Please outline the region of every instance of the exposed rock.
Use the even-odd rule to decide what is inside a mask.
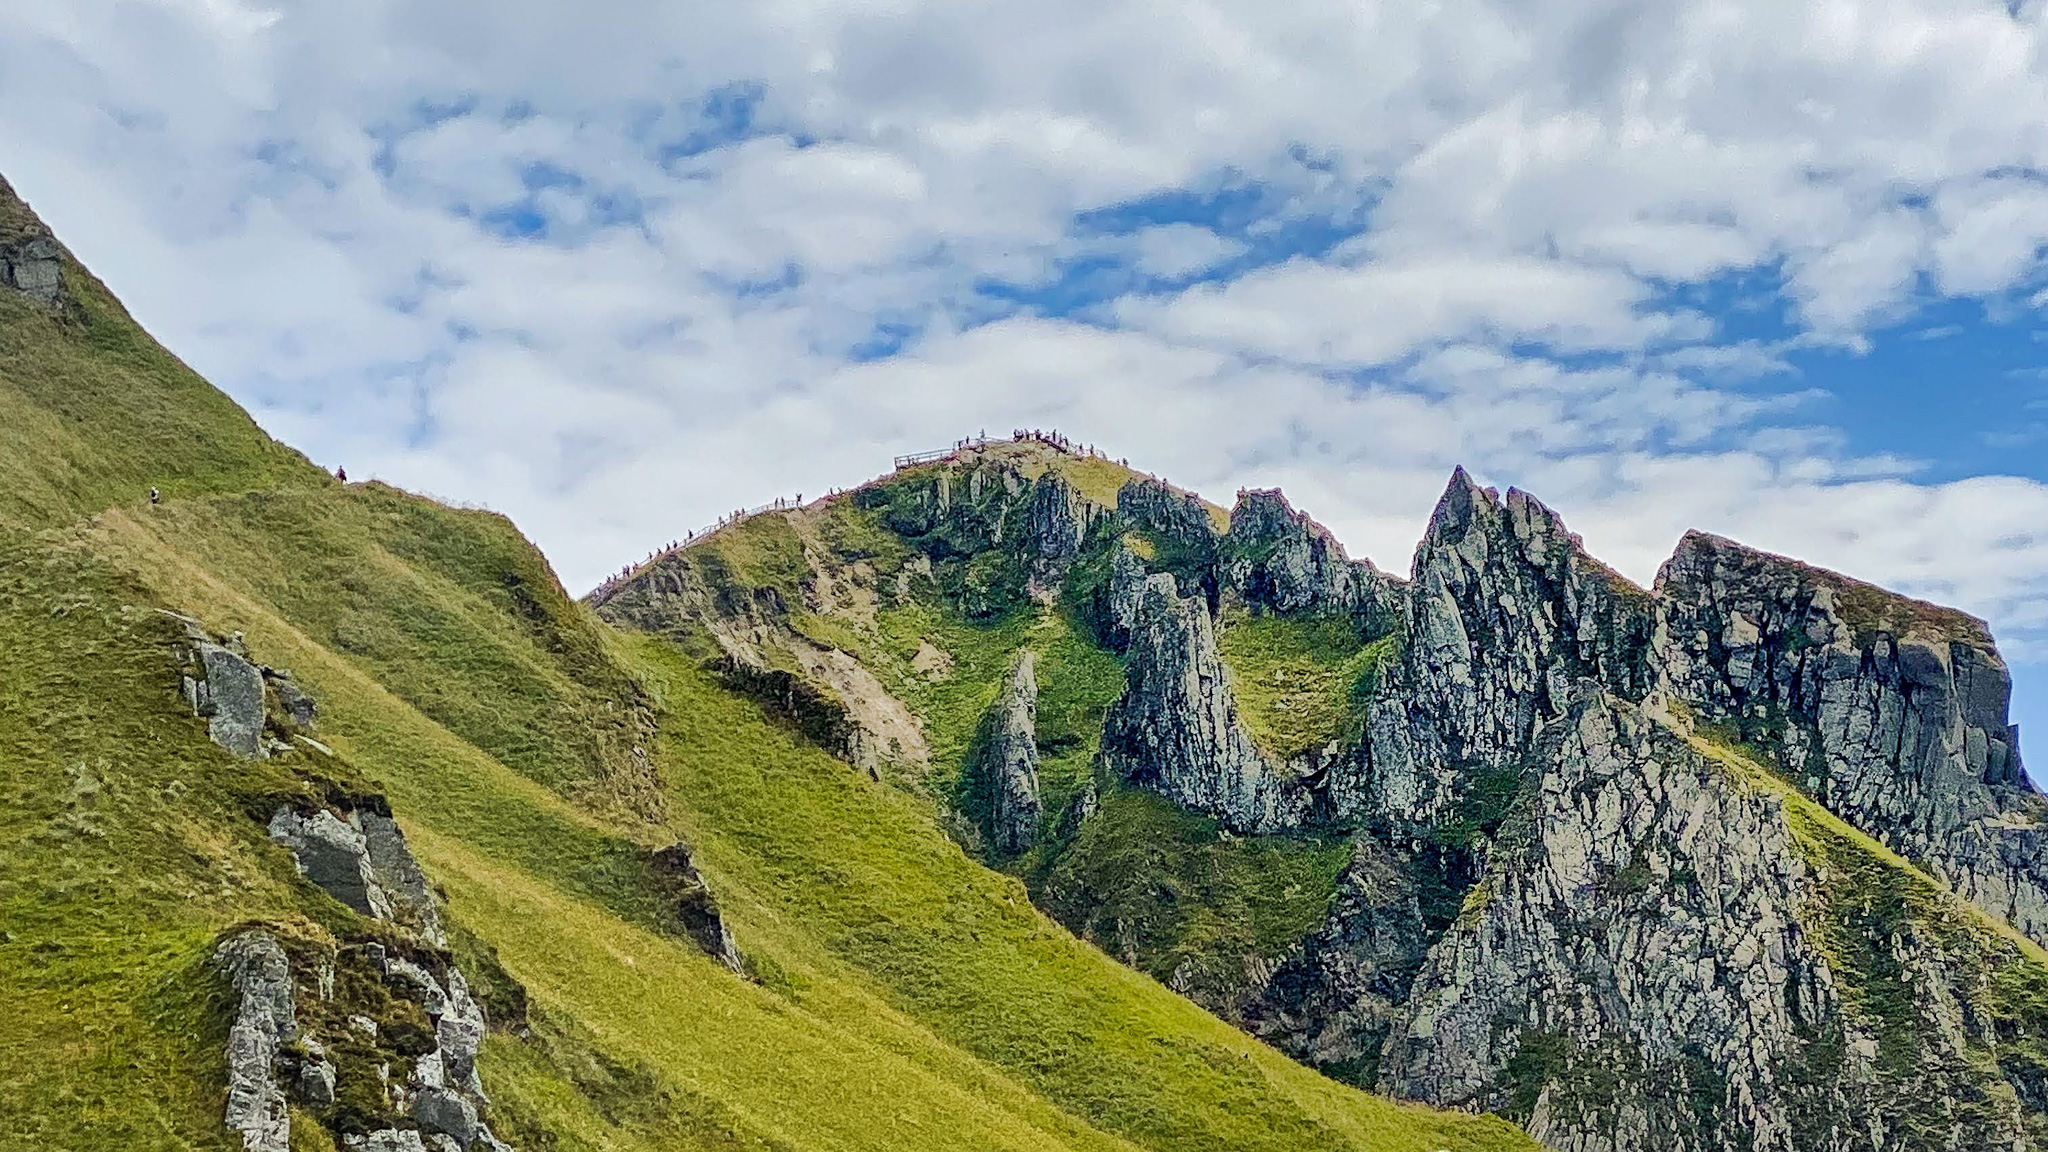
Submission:
[[[391,919],[391,903],[375,874],[366,837],[359,828],[323,808],[305,814],[285,807],[273,815],[268,827],[270,837],[290,850],[302,876],[357,912],[379,919]]]
[[[650,864],[655,880],[667,898],[672,916],[680,929],[709,955],[735,974],[745,974],[745,964],[708,884],[698,869],[687,845],[679,842],[654,852]]]
[[[1659,573],[1656,661],[1664,690],[1687,705],[1695,717],[1771,754],[1794,782],[1836,812],[1907,856],[1925,861],[1971,899],[2041,941],[2048,942],[2048,862],[2039,851],[2048,803],[2031,787],[2020,764],[2017,729],[2008,722],[2010,678],[1981,621],[1703,533],[1690,533]]]
[[[1104,719],[1103,754],[1111,768],[1193,809],[1212,814],[1232,830],[1258,832],[1302,827],[1311,816],[1312,798],[1302,782],[1269,764],[1240,723],[1206,605],[1180,596],[1172,575],[1157,574],[1147,577],[1132,614],[1125,691]]]
[[[1986,997],[1969,972],[2020,960],[2015,946],[1993,940],[1978,954],[1944,927],[1904,917],[1862,943],[1878,950],[1886,995],[1907,997],[1908,1033],[1874,1021],[1843,998],[1847,985],[1867,990],[1874,973],[1837,968],[1824,933],[1830,881],[1796,837],[1783,802],[1631,707],[1587,686],[1568,715],[1542,729],[1532,755],[1542,770],[1523,822],[1497,846],[1455,925],[1431,950],[1383,1050],[1381,1089],[1431,1103],[1517,1113],[1552,1148],[1606,1152],[1748,1148],[1763,1152],[1929,1147],[1908,1135],[1920,1121],[1942,1116],[1943,1147],[2020,1147],[2035,1135],[2003,1083],[1986,1099],[1982,1071],[1998,1042],[1967,1014],[1985,1011]],[[1845,838],[1845,869],[1864,851]],[[1842,907],[1864,907],[1865,898],[1843,895]]]
[[[193,649],[204,674],[191,696],[197,714],[209,717],[208,733],[213,742],[237,757],[254,761],[270,757],[263,738],[265,718],[264,678],[254,664],[220,644],[196,642]]]
[[[421,1133],[411,1129],[383,1129],[368,1134],[343,1137],[343,1146],[353,1152],[429,1152],[422,1140]]]
[[[1328,530],[1292,508],[1278,489],[1241,491],[1231,513],[1224,566],[1224,580],[1249,604],[1279,612],[1315,612],[1374,615],[1384,619],[1399,607],[1386,578],[1367,562],[1352,562]]]
[[[1216,534],[1206,505],[1197,497],[1158,480],[1130,480],[1120,488],[1118,495],[1118,514],[1129,524],[1152,532],[1163,538],[1206,556],[1214,550]]]
[[[317,704],[291,678],[289,674],[280,672],[272,675],[270,681],[287,722],[299,732],[311,732],[316,728]]]
[[[1374,1082],[1382,1043],[1420,965],[1429,942],[1409,865],[1373,838],[1361,835],[1354,841],[1352,858],[1341,876],[1325,927],[1279,964],[1232,1016],[1254,1034],[1300,1060],[1370,1086]]]
[[[370,806],[352,812],[351,819],[361,830],[368,855],[369,869],[389,908],[391,918],[414,929],[437,947],[446,943],[440,919],[437,900],[395,820]]]
[[[0,283],[44,305],[55,304],[61,293],[61,249],[52,237],[34,237],[12,245],[0,245]]]
[[[292,1040],[296,1031],[293,983],[289,961],[275,938],[265,931],[247,931],[221,943],[214,957],[239,997],[227,1045],[228,1094],[225,1117],[226,1125],[241,1135],[246,1152],[287,1152],[290,1141],[290,1117],[284,1092],[276,1079],[275,1067],[280,1048]]]
[[[414,1098],[412,1116],[424,1133],[440,1133],[453,1139],[459,1148],[468,1149],[476,1140],[479,1123],[476,1108],[461,1095],[447,1088],[429,1087],[418,1092]]]
[[[1042,816],[1036,738],[1037,687],[1033,654],[1028,649],[1020,653],[1000,695],[991,708],[973,772],[987,795],[990,845],[998,852],[1011,855],[1028,850],[1037,840]]]
[[[299,1063],[293,1082],[294,1093],[300,1101],[315,1109],[324,1109],[335,1102],[336,1071],[333,1065],[323,1060],[310,1059]]]
[[[1383,673],[1385,687],[1370,709],[1365,758],[1350,770],[1331,772],[1335,809],[1416,832],[1448,817],[1463,795],[1496,774],[1515,771],[1539,722],[1562,713],[1564,698],[1577,678],[1590,677],[1628,698],[1640,698],[1648,682],[1647,657],[1653,620],[1649,596],[1591,558],[1557,515],[1518,489],[1500,498],[1459,469],[1439,503],[1414,561],[1401,654]]]
[[[14,192],[4,180],[0,180],[0,286],[20,294],[41,305],[53,305],[59,300],[62,290],[62,250],[47,227]]]
[[[1023,508],[1023,536],[1036,575],[1055,576],[1078,554],[1086,528],[1086,504],[1068,481],[1058,472],[1048,470],[1032,482],[1028,501]]]

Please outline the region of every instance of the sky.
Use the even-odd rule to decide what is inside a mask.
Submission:
[[[732,508],[862,483],[902,454],[1018,427],[1054,428],[1226,503],[1238,487],[1279,485],[1358,554],[1401,573],[1453,465],[1542,497],[1606,560],[1646,584],[1687,527],[1718,532],[1984,615],[2012,664],[2028,755],[2048,766],[2048,44],[2042,0],[1667,0],[1217,0],[952,0],[542,3],[537,0],[0,0],[0,172],[168,346],[321,464],[510,514],[577,591]]]

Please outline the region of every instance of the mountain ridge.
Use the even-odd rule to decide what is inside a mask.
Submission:
[[[1402,580],[1346,556],[1333,535],[1270,490],[1244,490],[1221,527],[1196,497],[1130,472],[1110,502],[1061,478],[1062,452],[1021,442],[920,461],[808,511],[840,538],[890,537],[860,550],[798,549],[766,585],[720,573],[727,541],[776,531],[743,523],[662,557],[593,603],[614,624],[691,638],[712,663],[786,662],[786,699],[856,729],[879,705],[911,714],[934,738],[924,763],[893,765],[858,737],[869,772],[956,807],[955,838],[1026,880],[1037,901],[1106,949],[1319,1068],[1399,1096],[1507,1113],[1556,1148],[1787,1147],[1916,1147],[1942,1128],[1992,1142],[2040,1139],[2033,1010],[1997,989],[2037,973],[2043,934],[2042,799],[2020,766],[2005,668],[1981,620],[1704,533],[1687,533],[1647,590],[1596,561],[1558,515],[1524,492],[1487,490],[1457,468]],[[1012,732],[1017,716],[996,707],[1009,652],[1038,653],[1041,694],[1065,676],[1036,635],[1048,629],[1122,665],[1122,685],[1096,689],[1083,730],[1040,740],[1043,828],[1034,844],[983,809],[986,731]],[[1701,955],[1711,978],[1630,952],[1581,970],[1611,925]],[[1761,980],[1742,1002],[1771,1004],[1790,962],[1817,981],[1766,1019],[1729,1015],[1717,982]],[[1716,805],[1757,832],[1696,855],[1698,826],[1669,812]],[[1831,894],[1849,876],[1877,884],[1889,918],[1844,911]],[[1205,871],[1257,892],[1261,875],[1292,875],[1295,897],[1251,903],[1204,880]],[[871,669],[855,689],[804,675],[827,651]],[[919,670],[892,617],[926,621],[918,642],[944,649]],[[1089,821],[1172,846],[1137,857]],[[1558,789],[1604,796],[1591,814],[1551,807]],[[979,677],[967,705],[945,702],[932,683]],[[746,650],[726,645],[733,603],[745,603]],[[1745,916],[1785,926],[1770,939],[1744,937]],[[1479,1018],[1444,1039],[1437,1022],[1460,1010]],[[1493,920],[1508,892],[1524,903],[1513,921]],[[1151,795],[1186,816],[1144,816]],[[1994,1101],[1965,1116],[1954,1099]],[[1670,937],[1669,920],[1707,927]]]

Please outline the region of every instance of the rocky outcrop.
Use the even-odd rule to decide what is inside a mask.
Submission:
[[[289,1152],[290,1120],[287,1098],[276,1073],[279,1054],[297,1033],[292,977],[287,957],[272,934],[259,930],[240,933],[224,941],[215,952],[215,964],[226,976],[237,998],[227,1046],[228,1091],[225,1118],[226,1126],[240,1135],[246,1152]]]
[[[1196,496],[1154,479],[1128,481],[1118,491],[1117,512],[1126,524],[1149,532],[1205,558],[1212,554],[1216,543],[1216,534],[1206,505]]]
[[[1992,1074],[2002,1047],[1996,1004],[1978,974],[2024,964],[2016,945],[1954,931],[1966,917],[1924,878],[1870,856],[1849,834],[1799,824],[1777,792],[1745,782],[1735,762],[1697,748],[1652,718],[1587,684],[1568,714],[1545,726],[1532,749],[1540,778],[1515,829],[1502,835],[1455,925],[1431,950],[1383,1050],[1380,1087],[1409,1099],[1510,1112],[1552,1147],[1573,1152],[1743,1148],[1766,1152],[1934,1147],[2019,1147],[2038,1137],[2042,1117],[2026,1117],[2011,1086]],[[1869,915],[1876,893],[1849,889],[1857,875],[1872,875],[1898,901],[1902,884],[1922,893],[1843,947],[1837,914]]]
[[[1649,596],[1589,557],[1559,516],[1526,494],[1511,488],[1504,498],[1480,487],[1460,468],[1441,499],[1417,552],[1408,589],[1400,657],[1390,663],[1369,713],[1365,748],[1349,769],[1331,772],[1332,799],[1339,813],[1409,831],[1428,828],[1450,817],[1462,799],[1497,775],[1515,772],[1539,723],[1562,714],[1564,697],[1578,678],[1589,677],[1627,698],[1640,698],[1649,680],[1647,660],[1653,617]]]
[[[1037,842],[1043,813],[1039,787],[1036,721],[1038,691],[1033,653],[1027,649],[1018,655],[1001,692],[984,721],[984,730],[971,767],[971,777],[986,799],[988,844],[997,852],[1010,856],[1027,850]]]
[[[1369,835],[1354,840],[1352,857],[1338,883],[1325,926],[1284,959],[1232,1015],[1245,1029],[1299,1060],[1368,1087],[1376,1081],[1379,1056],[1385,1037],[1407,995],[1431,937],[1423,920],[1411,863]]]
[[[55,305],[62,296],[62,249],[46,226],[27,207],[4,180],[0,180],[0,286],[42,306]]]
[[[439,947],[445,943],[436,901],[396,822],[388,815],[381,798],[373,798],[361,806],[346,809],[342,815],[325,808],[306,810],[284,807],[277,810],[267,825],[270,838],[289,849],[300,874],[342,903],[370,918],[405,924]]]
[[[1387,625],[1400,604],[1386,577],[1368,562],[1352,562],[1330,532],[1292,507],[1278,489],[1242,490],[1231,513],[1222,566],[1224,580],[1249,606],[1282,613],[1327,613],[1367,615]]]
[[[251,660],[239,632],[226,639],[216,638],[198,620],[168,610],[162,614],[180,625],[185,636],[173,653],[181,666],[180,692],[194,715],[208,719],[208,733],[213,742],[239,759],[266,760],[275,752],[290,746],[282,737],[314,731],[318,705],[295,683],[289,671],[271,668]]]
[[[0,284],[42,305],[53,305],[60,299],[62,288],[62,270],[61,249],[53,238],[44,236],[26,238],[12,245],[0,245]]]
[[[1658,575],[1655,663],[1662,687],[1702,721],[1772,757],[1788,777],[1823,804],[1907,856],[1925,861],[1962,893],[2040,941],[2048,941],[2048,864],[2040,853],[2048,805],[2028,782],[2020,763],[2017,727],[2008,723],[2010,679],[1982,621],[1703,533],[1690,533]]]
[[[700,872],[687,845],[679,842],[654,852],[650,861],[650,869],[667,906],[668,914],[677,928],[710,956],[734,974],[746,975],[746,966],[735,940],[724,921],[709,885]]]
[[[1313,799],[1304,781],[1262,755],[1241,723],[1205,603],[1179,594],[1173,575],[1148,575],[1131,600],[1126,689],[1105,717],[1102,748],[1105,760],[1113,770],[1242,832],[1269,832],[1303,827],[1312,815]]]
[[[1068,481],[1058,471],[1047,471],[1032,482],[1023,510],[1023,537],[1035,579],[1055,579],[1079,553],[1088,524],[1090,507]]]

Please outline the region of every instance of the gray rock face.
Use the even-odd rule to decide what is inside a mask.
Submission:
[[[0,244],[0,284],[43,305],[55,304],[62,292],[61,250],[55,240],[48,236],[31,236],[10,244]]]
[[[317,706],[314,700],[298,687],[288,674],[278,673],[272,676],[271,681],[286,719],[297,731],[310,732],[316,730]]]
[[[268,826],[270,837],[290,850],[301,875],[336,899],[363,914],[376,919],[391,919],[390,900],[376,879],[366,839],[360,829],[323,808],[306,815],[286,807],[274,814]]]
[[[1340,813],[1388,819],[1397,827],[1420,830],[1446,818],[1462,793],[1499,774],[1514,772],[1539,722],[1562,714],[1564,698],[1577,678],[1590,677],[1628,698],[1639,698],[1648,682],[1647,657],[1653,618],[1648,596],[1590,558],[1557,515],[1526,494],[1511,489],[1503,499],[1480,487],[1460,468],[1440,502],[1418,551],[1408,591],[1402,655],[1385,672],[1386,687],[1370,707],[1363,761],[1330,774],[1334,805]]]
[[[2039,852],[2048,805],[2027,781],[2020,763],[2016,728],[2008,724],[2009,676],[1981,621],[1705,534],[1691,533],[1658,575],[1656,661],[1663,689],[1701,719],[1774,755],[1790,778],[1825,805],[1910,858],[1925,860],[1967,897],[2040,941],[2048,941],[2048,864]]]
[[[709,955],[735,974],[745,974],[745,962],[728,927],[725,923],[709,885],[695,864],[688,846],[679,842],[654,852],[650,865],[657,885],[666,897],[678,927]]]
[[[326,808],[304,813],[288,807],[276,811],[267,827],[271,838],[289,849],[302,876],[360,914],[409,926],[438,947],[446,944],[436,901],[396,822],[371,807],[349,810],[345,819]]]
[[[1368,563],[1351,561],[1328,530],[1293,509],[1278,489],[1241,491],[1231,514],[1223,576],[1248,604],[1280,612],[1381,613],[1397,605],[1385,577]]]
[[[1325,926],[1280,964],[1234,1016],[1247,1030],[1298,1059],[1318,1067],[1352,1070],[1371,1085],[1384,1039],[1408,993],[1429,941],[1408,862],[1372,837],[1362,835],[1354,841],[1352,858],[1341,877]]]
[[[215,960],[239,996],[227,1046],[228,1090],[225,1124],[241,1135],[246,1152],[289,1152],[290,1119],[286,1098],[274,1072],[280,1048],[291,1041],[296,1032],[293,986],[289,961],[276,939],[264,931],[249,931],[228,939],[217,948]]]
[[[445,1088],[424,1088],[415,1096],[412,1115],[423,1132],[442,1134],[454,1140],[458,1147],[466,1150],[475,1142],[479,1124],[475,1107],[458,1093]]]
[[[1382,1052],[1382,1089],[1442,1105],[1526,1111],[1531,1132],[1554,1148],[1606,1152],[1742,1147],[1764,1152],[1926,1147],[1914,1123],[1942,1115],[1943,1147],[2023,1147],[2033,1135],[2008,1084],[1984,1096],[1983,1069],[1994,1047],[1971,971],[2018,960],[2015,946],[1995,943],[1982,955],[1908,919],[1868,942],[1917,1021],[1916,1039],[1904,1039],[1842,1001],[1841,981],[1869,975],[1835,967],[1837,951],[1813,927],[1833,881],[1798,842],[1783,803],[1640,712],[1588,686],[1569,715],[1544,727],[1533,752],[1542,769],[1523,827],[1498,844],[1456,924],[1431,950]],[[1853,869],[1862,849],[1845,847],[1840,867]],[[1910,1077],[1883,1073],[1904,1055]],[[1851,897],[1840,906],[1853,915],[1866,898]]]
[[[251,760],[267,759],[269,755],[264,743],[265,696],[263,675],[254,664],[223,646],[209,642],[195,642],[194,650],[204,672],[203,687],[193,698],[200,715],[209,716],[208,734],[216,744],[239,758]]]
[[[1052,575],[1057,573],[1079,553],[1087,522],[1087,505],[1060,473],[1048,471],[1032,482],[1028,501],[1024,506],[1024,535],[1037,575]]]
[[[1037,841],[1042,817],[1036,737],[1037,686],[1033,653],[1026,649],[1019,656],[987,720],[987,732],[973,768],[988,796],[990,840],[996,851],[1009,855],[1026,851]]]
[[[358,809],[351,818],[360,827],[368,858],[369,872],[384,896],[391,918],[417,931],[431,943],[442,947],[446,942],[440,919],[437,900],[395,820],[372,809]]]
[[[1212,814],[1232,830],[1248,832],[1278,831],[1303,826],[1311,816],[1312,798],[1307,787],[1284,767],[1270,764],[1241,725],[1206,604],[1180,596],[1172,575],[1156,574],[1146,578],[1131,610],[1126,689],[1105,717],[1102,754],[1111,768],[1192,809]]]
[[[1118,492],[1118,513],[1126,522],[1205,555],[1214,549],[1216,536],[1208,511],[1199,498],[1156,480],[1128,481]]]

